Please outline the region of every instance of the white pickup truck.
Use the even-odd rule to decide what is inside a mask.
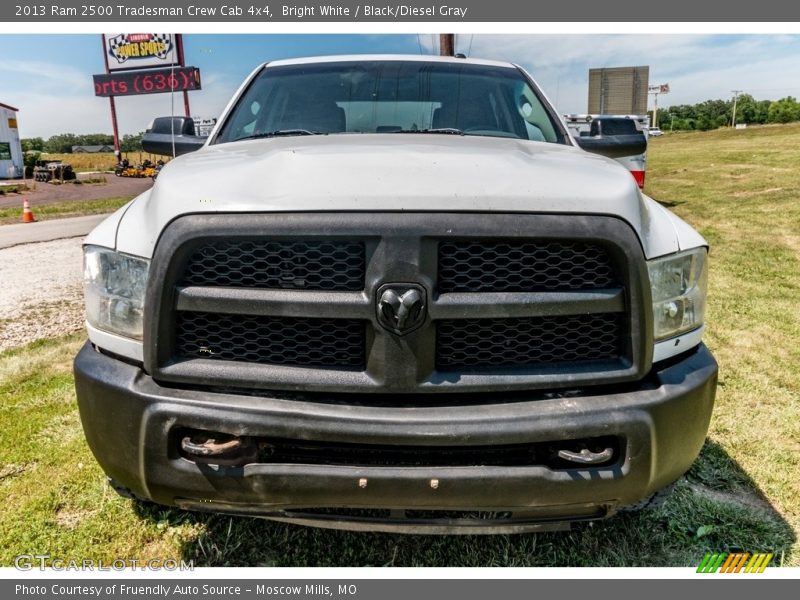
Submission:
[[[623,509],[646,506],[691,466],[704,442],[715,396],[717,365],[703,343],[708,245],[691,227],[642,193],[627,170],[609,157],[643,152],[643,135],[605,135],[603,122],[592,135],[575,139],[529,75],[513,63],[419,56],[345,56],[276,61],[259,66],[238,90],[207,140],[193,137],[191,120],[157,120],[144,141],[150,151],[185,154],[166,164],[154,186],[104,221],[85,241],[85,292],[89,340],[74,361],[78,402],[87,441],[115,489],[128,496],[189,509],[259,516],[317,526],[386,531],[501,533],[564,528],[574,521],[606,518]]]

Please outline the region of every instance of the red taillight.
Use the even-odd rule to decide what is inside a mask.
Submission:
[[[636,181],[639,188],[643,189],[645,181],[645,171],[630,171],[633,177]]]

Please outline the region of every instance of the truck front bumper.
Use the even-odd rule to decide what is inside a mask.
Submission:
[[[189,509],[255,515],[326,527],[437,533],[498,533],[560,528],[574,520],[603,518],[654,493],[680,477],[697,457],[707,432],[716,389],[717,364],[703,344],[676,359],[657,366],[641,384],[611,390],[548,394],[531,399],[510,398],[459,405],[436,396],[414,397],[415,405],[358,405],[316,397],[311,402],[282,395],[249,395],[162,387],[138,367],[100,353],[87,342],[74,363],[80,417],[91,450],[114,485],[137,497]],[[544,464],[505,466],[411,466],[253,462],[233,467],[189,461],[180,451],[179,432],[188,430],[222,432],[230,435],[387,447],[487,447],[609,437],[620,440],[616,458],[610,465],[553,468]],[[438,405],[420,406],[428,398]]]

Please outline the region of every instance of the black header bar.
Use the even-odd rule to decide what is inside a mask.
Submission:
[[[800,22],[800,3],[783,0],[760,0],[757,9],[742,0],[731,0],[721,4],[715,0],[671,0],[667,11],[662,3],[644,3],[640,0],[574,0],[569,3],[546,1],[535,2],[515,0],[400,0],[396,2],[347,0],[331,2],[303,2],[289,3],[266,0],[93,0],[13,0],[0,3],[0,22],[32,23],[59,22],[127,22],[148,23],[175,22],[202,23],[225,22],[274,23],[370,23],[381,22],[425,23],[526,22],[706,22],[778,22],[783,24]]]

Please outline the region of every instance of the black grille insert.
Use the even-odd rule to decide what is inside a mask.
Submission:
[[[482,445],[478,444],[454,446],[414,445],[395,444],[391,445],[258,437],[237,437],[241,444],[243,458],[239,464],[285,464],[363,466],[425,467],[491,466],[521,466],[542,465],[552,469],[576,468],[578,464],[559,457],[559,450],[569,450],[576,454],[583,449],[598,452],[608,448],[612,450],[610,458],[603,463],[585,466],[584,468],[607,466],[617,461],[620,455],[621,439],[615,436],[494,445]],[[176,429],[174,435],[176,441],[186,437],[225,440],[234,437],[216,432],[200,432],[193,430]],[[180,450],[181,455],[190,460],[201,463],[220,464],[221,458],[188,454],[184,450]]]
[[[438,287],[440,293],[453,292],[528,292],[600,289],[618,286],[617,278],[608,252],[600,245],[582,242],[569,242],[518,240],[459,240],[440,242],[439,249]]]
[[[323,319],[276,317],[190,312],[177,312],[176,353],[181,358],[199,358],[293,366],[361,369],[365,368],[365,321],[350,319]]]
[[[194,250],[185,268],[182,285],[193,286],[216,286],[343,291],[357,291],[363,289],[366,263],[364,243],[359,241],[273,240],[238,240],[234,241],[215,241],[204,244]]]
[[[624,330],[622,315],[618,313],[598,314],[501,319],[474,319],[442,320],[437,323],[436,362],[437,368],[442,371],[477,368],[507,368],[540,365],[550,363],[569,363],[620,358],[622,334]]]
[[[490,446],[390,446],[291,440],[268,440],[259,458],[260,462],[269,463],[304,464],[325,464],[359,466],[405,466],[409,467],[438,466],[521,466],[542,463],[547,456],[545,452],[546,444],[525,444]]]

